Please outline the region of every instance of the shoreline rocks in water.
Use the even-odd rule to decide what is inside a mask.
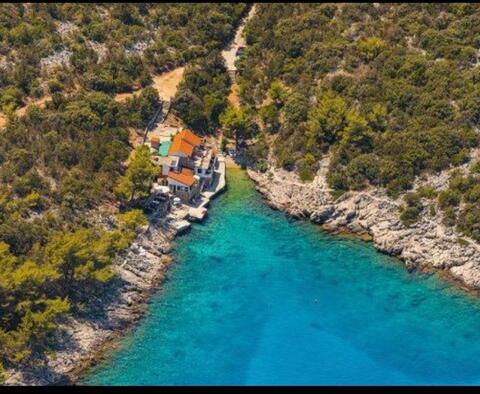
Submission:
[[[304,184],[295,173],[271,167],[266,173],[260,173],[251,169],[247,170],[249,176],[256,184],[256,188],[264,197],[268,205],[275,209],[283,211],[291,217],[310,220],[314,223],[320,224],[325,230],[336,233],[345,231],[368,236],[379,251],[401,259],[409,270],[430,271],[439,270],[469,289],[480,289],[480,246],[472,240],[464,244],[459,243],[460,235],[442,223],[441,212],[423,216],[420,221],[408,229],[401,224],[399,208],[402,199],[396,201],[387,196],[384,190],[372,188],[359,192],[347,192],[334,201],[326,181],[329,157],[325,157],[320,164],[320,168],[312,182]],[[435,177],[448,183],[448,178],[444,173]]]
[[[100,299],[92,300],[90,311],[69,318],[61,325],[57,337],[57,345],[53,353],[42,366],[11,371],[5,383],[9,385],[37,385],[72,384],[88,368],[94,365],[100,356],[112,346],[112,342],[119,338],[137,322],[144,314],[146,301],[164,280],[166,270],[173,260],[169,254],[172,247],[172,241],[178,233],[170,226],[166,228],[151,226],[146,232],[140,235],[124,254],[118,256],[114,264],[114,270],[119,274]]]
[[[37,367],[20,368],[14,371],[8,370],[5,385],[48,385],[71,384],[78,380],[87,369],[95,365],[102,355],[112,348],[114,343],[133,327],[146,311],[146,302],[154,293],[165,279],[166,272],[173,259],[170,255],[174,238],[189,229],[190,223],[184,219],[188,216],[188,209],[185,215],[176,211],[170,211],[166,217],[157,222],[151,222],[147,229],[140,235],[127,250],[115,259],[113,266],[117,276],[98,299],[93,299],[87,310],[67,319],[61,324],[56,340],[56,346],[51,355]],[[223,179],[215,193],[206,193],[207,204],[226,188],[225,177],[225,166],[220,173]]]

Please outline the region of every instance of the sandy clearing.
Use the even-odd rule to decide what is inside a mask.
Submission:
[[[170,100],[175,96],[178,86],[182,79],[184,74],[185,67],[179,67],[174,70],[157,75],[152,77],[152,87],[156,89],[158,93],[161,100],[165,101]],[[114,100],[117,102],[124,102],[138,95],[143,90],[138,90],[131,93],[119,93],[114,96]]]
[[[158,92],[161,100],[171,100],[175,95],[179,84],[183,78],[185,67],[179,67],[173,70],[153,77],[153,86]],[[28,107],[31,105],[35,105],[45,109],[47,101],[51,101],[51,95],[46,95],[39,99],[30,101],[24,106],[16,110],[15,112],[18,117],[24,116]],[[114,100],[118,102],[124,102],[133,97],[140,94],[141,90],[138,90],[131,93],[121,93],[114,96]],[[6,115],[0,112],[0,128],[4,128],[6,126],[8,119]]]
[[[24,106],[16,110],[15,112],[18,117],[21,117],[25,115],[27,109],[30,105],[34,105],[39,107],[41,108],[45,108],[47,101],[51,101],[51,97],[50,95],[46,95],[41,98],[30,102],[29,102]]]
[[[159,95],[162,100],[171,100],[175,95],[177,91],[179,84],[183,78],[185,67],[179,67],[173,70],[153,77],[153,87],[158,91]]]
[[[4,128],[6,126],[7,122],[7,117],[3,114],[0,113],[0,129]]]
[[[128,93],[120,93],[115,95],[114,97],[114,101],[121,103],[127,101],[127,100],[132,98],[140,93],[142,91],[136,91],[138,92]]]
[[[23,117],[26,113],[27,108],[32,105],[35,105],[41,108],[45,108],[47,101],[51,101],[51,97],[50,95],[46,95],[39,99],[30,101],[24,106],[15,110],[15,114],[19,117]],[[0,128],[4,128],[7,124],[8,118],[5,114],[0,112]]]
[[[324,78],[328,79],[329,78],[333,78],[337,76],[343,76],[351,78],[358,79],[357,80],[366,76],[370,70],[369,66],[364,64],[362,64],[356,68],[353,72],[353,73],[346,71],[342,69],[338,69],[335,71],[327,73]]]

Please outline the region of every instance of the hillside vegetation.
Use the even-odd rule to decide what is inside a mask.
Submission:
[[[480,4],[394,4],[259,4],[257,14],[248,24],[245,30],[248,49],[237,63],[240,70],[239,87],[244,110],[261,125],[256,146],[250,148],[250,157],[261,171],[266,169],[269,134],[274,136],[273,152],[276,165],[297,172],[304,181],[313,179],[319,160],[327,153],[331,154],[328,182],[338,195],[348,190],[360,190],[370,187],[385,187],[392,197],[411,189],[416,178],[463,164],[469,160],[471,149],[479,145],[480,101]],[[479,240],[478,178],[470,178],[464,182],[454,181],[452,190],[438,196],[441,209],[450,209],[446,223],[458,226],[461,231]],[[416,222],[424,207],[418,201],[423,198],[436,199],[436,194],[425,192],[405,202],[404,224],[408,225]]]
[[[0,4],[0,111],[9,116],[6,127],[0,130],[0,369],[38,362],[51,347],[58,322],[70,314],[87,313],[90,300],[101,295],[114,278],[111,263],[115,256],[129,245],[146,219],[141,211],[135,209],[113,216],[119,200],[128,204],[149,192],[153,173],[147,153],[141,147],[130,157],[129,134],[133,129],[144,128],[159,105],[158,92],[150,86],[151,75],[194,60],[199,62],[213,51],[221,49],[233,35],[235,27],[247,9],[245,4]],[[44,95],[51,97],[42,108],[31,104],[22,117],[15,116],[15,110]],[[139,87],[146,87],[132,99],[120,103],[113,100],[116,93],[130,91]],[[102,209],[110,206],[111,217],[105,218]]]
[[[79,86],[88,89],[112,93],[128,92],[135,88],[151,84],[151,72],[162,72],[208,54],[213,50],[220,48],[227,43],[245,10],[245,4],[155,4],[146,3],[130,4],[126,3],[78,4],[59,3],[9,4],[0,4],[0,66],[2,70],[0,77],[0,109],[8,112],[26,103],[29,98],[37,98],[49,93],[69,91]]]

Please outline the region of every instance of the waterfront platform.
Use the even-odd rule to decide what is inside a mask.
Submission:
[[[203,207],[207,205],[209,201],[215,197],[226,188],[226,161],[224,155],[218,155],[218,166],[214,173],[213,178],[212,184],[209,189],[202,193],[202,199],[198,207]]]
[[[191,223],[189,221],[185,220],[177,220],[171,223],[171,224],[176,233],[179,234],[183,233],[191,227]]]

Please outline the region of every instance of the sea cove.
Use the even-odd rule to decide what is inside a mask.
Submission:
[[[114,385],[180,385],[351,384],[474,384],[480,382],[480,365],[475,361],[480,349],[480,310],[478,301],[433,276],[408,273],[399,261],[378,253],[372,245],[358,240],[329,235],[310,223],[288,220],[282,213],[272,210],[264,203],[243,171],[231,168],[228,173],[229,189],[212,204],[206,222],[193,227],[191,232],[177,240],[175,248],[176,263],[168,271],[169,278],[149,304],[149,312],[137,329],[110,355],[80,383]]]

